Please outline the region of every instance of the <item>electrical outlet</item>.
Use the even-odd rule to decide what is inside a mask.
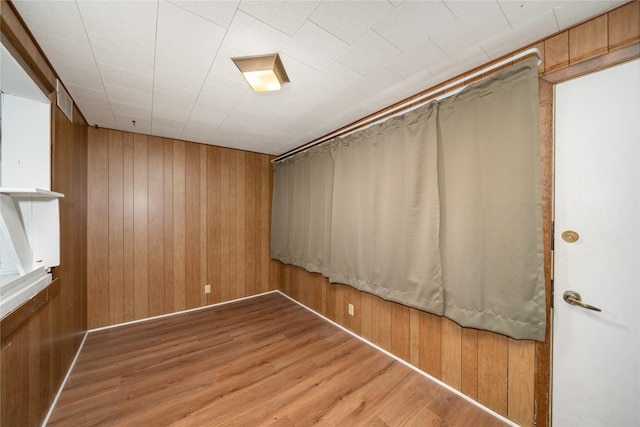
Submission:
[[[211,286],[212,285],[208,284],[206,285],[205,286],[205,294],[207,294],[211,293]]]
[[[350,303],[348,305],[348,314],[352,316],[354,316],[354,305]]]

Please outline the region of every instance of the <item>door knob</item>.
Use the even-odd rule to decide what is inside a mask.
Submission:
[[[581,297],[579,293],[574,291],[568,290],[563,293],[563,298],[568,304],[582,307],[594,311],[601,312],[602,310],[598,308],[588,304],[582,302]]]

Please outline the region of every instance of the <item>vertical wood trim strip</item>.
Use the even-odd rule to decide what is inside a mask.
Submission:
[[[149,316],[164,314],[165,299],[164,272],[164,196],[164,145],[162,139],[155,137],[148,137],[148,218],[149,286],[148,290],[149,310]]]
[[[207,300],[208,304],[216,303],[222,301],[221,296],[221,167],[220,163],[221,159],[221,148],[210,146],[207,149],[207,157],[208,161],[207,170],[207,221],[207,258],[208,280],[212,287],[212,291]]]
[[[461,369],[461,353],[462,349],[461,340],[461,327],[454,322],[446,318],[442,318],[442,354],[441,358],[442,364],[442,381],[458,390],[461,390],[461,380],[462,374]]]
[[[174,168],[173,163],[173,153],[174,149],[172,140],[163,139],[163,152],[164,156],[163,161],[163,231],[164,253],[163,273],[164,275],[164,313],[170,313],[174,311],[174,242],[173,189],[173,172]]]
[[[92,133],[88,143],[88,169],[92,171],[88,178],[88,208],[87,213],[88,235],[88,249],[87,308],[90,314],[88,327],[99,327],[109,324],[109,279],[108,262],[109,252],[108,243],[109,239],[108,228],[109,221],[108,216],[108,168],[109,154],[108,131],[102,129]]]
[[[232,298],[230,286],[231,274],[231,258],[230,254],[231,230],[231,211],[230,207],[231,201],[230,195],[231,187],[231,150],[222,150],[221,154],[220,169],[221,182],[220,205],[220,216],[221,220],[220,225],[221,239],[220,237],[221,253],[221,262],[220,285],[221,300],[225,301]]]
[[[523,426],[532,426],[534,421],[534,398],[533,394],[535,377],[535,344],[530,341],[523,341],[508,339],[508,418]]]
[[[135,319],[134,296],[134,155],[133,134],[125,133],[123,135],[123,261],[123,285],[124,321],[131,321]]]
[[[109,160],[108,164],[109,184],[108,188],[109,206],[108,210],[109,254],[108,258],[109,266],[109,300],[110,320],[111,324],[119,323],[124,321],[124,233],[124,198],[123,179],[124,175],[123,158],[123,136],[121,132],[113,131],[108,131],[109,139]]]
[[[134,145],[134,317],[138,320],[149,316],[149,305],[148,282],[149,270],[148,225],[148,155],[147,136],[135,134],[133,143]]]
[[[253,295],[258,293],[258,289],[256,285],[256,267],[260,265],[256,263],[256,256],[258,244],[258,239],[256,233],[256,170],[257,166],[256,161],[256,154],[247,152],[245,155],[245,173],[244,234],[244,248],[245,252],[244,256],[245,286],[245,295]]]
[[[206,145],[199,145],[200,153],[200,198],[199,196],[200,209],[200,278],[199,282],[200,286],[200,306],[205,306],[207,303],[208,295],[204,293],[204,286],[208,284],[207,275],[207,189],[207,149]]]
[[[478,402],[506,417],[507,413],[507,355],[508,349],[506,337],[491,332],[483,331],[478,331]]]
[[[461,391],[466,395],[477,400],[478,396],[478,342],[477,329],[461,328]]]
[[[185,293],[185,308],[190,309],[200,306],[202,287],[204,286],[200,282],[200,226],[201,222],[200,218],[201,214],[200,203],[200,151],[198,145],[194,144],[186,144],[185,155],[185,251],[185,281],[184,285]]]
[[[185,152],[186,144],[182,141],[174,141],[173,144],[174,149],[173,154],[173,213],[174,221],[173,225],[174,245],[174,311],[185,310],[185,220]]]

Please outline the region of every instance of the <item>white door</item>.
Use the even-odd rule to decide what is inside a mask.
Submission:
[[[578,426],[640,426],[640,173],[640,61],[637,60],[556,85],[555,96],[555,208],[553,367],[552,422],[553,427]],[[601,312],[564,302],[563,295],[568,291],[578,292],[583,303],[599,308]]]

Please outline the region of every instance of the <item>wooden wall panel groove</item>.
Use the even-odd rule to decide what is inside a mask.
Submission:
[[[93,273],[89,285],[92,291],[88,313],[93,327],[115,324],[123,321],[169,313],[255,294],[273,289],[276,283],[271,277],[280,278],[280,264],[269,259],[271,196],[271,173],[270,156],[150,136],[98,129],[88,129],[91,157],[89,176],[91,200],[95,200],[90,217],[89,235],[95,248],[91,253],[90,269]],[[205,294],[205,284],[211,284],[211,294]]]

